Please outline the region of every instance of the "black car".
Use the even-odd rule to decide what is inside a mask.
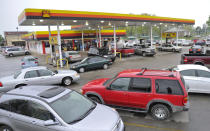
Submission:
[[[113,64],[111,63],[113,62],[109,59],[103,57],[97,56],[90,56],[92,57],[88,57],[84,59],[80,62],[72,64],[70,68],[72,70],[74,70],[81,73],[89,70],[93,70],[102,68],[103,69],[108,69],[109,65]]]
[[[88,56],[99,56],[107,58],[107,59],[111,59],[112,61],[113,62],[114,62],[116,57],[113,53],[112,55],[112,51],[111,53],[108,48],[102,48],[90,47],[89,51],[88,52]]]

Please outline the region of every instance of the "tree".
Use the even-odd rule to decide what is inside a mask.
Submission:
[[[0,35],[0,42],[1,44],[4,40],[4,39],[2,35]]]

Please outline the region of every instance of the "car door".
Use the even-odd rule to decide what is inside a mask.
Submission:
[[[200,84],[197,78],[196,74],[196,70],[192,69],[188,69],[190,70],[184,70],[180,71],[180,72],[184,79],[186,84],[189,86],[189,90],[187,91],[192,92],[194,91],[198,89],[196,88],[198,88]]]
[[[27,71],[24,76],[24,80],[23,83],[29,85],[37,85],[38,84],[39,86],[40,82],[40,78],[38,74],[37,70],[30,70],[32,71]]]
[[[120,78],[116,78],[107,88],[105,92],[105,99],[104,99],[106,104],[110,105],[121,106],[125,107],[129,105],[128,102],[128,90],[130,83],[131,78],[123,77],[118,77]]]
[[[199,84],[198,88],[200,89],[197,89],[201,92],[205,93],[209,92],[207,93],[210,93],[210,72],[208,71],[200,70],[196,70],[197,74],[197,81]]]
[[[150,78],[145,78],[135,77],[131,79],[131,82],[128,93],[128,100],[131,107],[138,108],[143,108],[145,109],[148,103],[152,98],[152,82]]]
[[[97,69],[98,65],[98,62],[96,57],[91,57],[93,58],[89,58],[87,62],[88,64],[87,68],[88,70],[92,70]]]
[[[22,48],[18,48],[18,55],[25,55],[25,50]]]
[[[61,83],[61,80],[57,77],[59,76],[57,76],[51,71],[47,69],[40,69],[39,71],[38,69],[39,79],[39,83],[42,85],[57,84]]]
[[[17,131],[55,131],[54,128],[59,128],[55,126],[50,127],[44,126],[44,121],[54,119],[54,116],[43,106],[37,103],[27,100],[15,99],[17,100],[12,100],[8,103],[10,103],[10,109],[11,113],[9,113],[10,120],[13,125]]]

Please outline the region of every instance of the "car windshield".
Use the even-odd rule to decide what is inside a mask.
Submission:
[[[76,52],[70,52],[67,54],[72,55],[76,55],[80,53]]]
[[[87,62],[85,61],[89,58],[86,58],[82,60],[81,63]]]
[[[96,106],[96,104],[78,93],[74,91],[73,91],[51,103],[50,104],[50,105],[54,110],[66,123],[71,124],[79,121],[86,117]]]
[[[114,77],[107,80],[102,84],[106,86],[107,85],[118,76],[118,74],[114,76]]]
[[[20,70],[19,72],[16,72],[13,77],[15,79],[21,74]]]

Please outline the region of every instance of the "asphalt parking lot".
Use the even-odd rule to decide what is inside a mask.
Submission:
[[[175,114],[168,120],[164,121],[158,121],[154,120],[148,115],[140,113],[135,113],[123,111],[119,111],[120,114],[126,126],[126,131],[209,131],[210,127],[209,121],[210,119],[210,95],[202,94],[190,94],[190,110],[186,112],[183,112]],[[80,74],[82,78],[78,82],[68,87],[70,88],[79,91],[83,85],[87,83],[88,81],[100,78],[106,78],[112,77],[117,73],[123,70],[128,69],[134,69],[141,68],[145,67],[153,69],[161,69],[173,66],[179,64],[181,57],[181,53],[170,53],[162,52],[154,57],[146,57],[136,56],[124,58],[121,60],[117,59],[117,61],[107,70],[101,70],[91,71]],[[0,65],[1,63],[0,72],[0,77],[1,77],[13,74],[15,71],[20,70],[20,60],[24,56],[10,58],[6,58],[0,55]],[[184,47],[183,52],[186,52],[188,47]]]

